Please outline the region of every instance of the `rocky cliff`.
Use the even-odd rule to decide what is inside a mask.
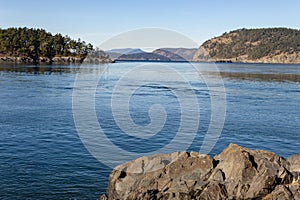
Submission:
[[[300,63],[300,30],[289,29],[285,28],[263,28],[261,29],[241,29],[225,33],[221,36],[213,38],[203,43],[193,57],[193,61],[222,61],[239,62],[262,63]]]
[[[220,199],[266,199],[281,200],[283,199],[300,200],[300,182],[299,178],[300,170],[300,154],[289,157],[287,160],[271,152],[263,150],[252,150],[241,147],[235,144],[230,144],[222,153],[212,158],[208,155],[202,155],[195,152],[178,152],[170,154],[157,155],[139,158],[119,166],[110,173],[107,195],[103,195],[100,199],[104,200],[123,199],[130,200],[134,199],[145,200],[150,199],[211,199],[215,200]]]

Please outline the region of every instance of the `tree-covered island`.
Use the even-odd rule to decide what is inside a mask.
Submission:
[[[64,36],[59,33],[54,35],[50,33],[43,29],[38,29],[23,27],[25,28],[16,28],[0,29],[0,61],[4,62],[27,63],[31,63],[35,64],[44,63],[48,64],[55,63],[81,63],[86,58],[88,54],[95,55],[95,54],[103,56],[103,58],[107,58],[104,52],[95,53],[98,49],[94,50],[93,45],[84,41],[71,39],[69,36]]]

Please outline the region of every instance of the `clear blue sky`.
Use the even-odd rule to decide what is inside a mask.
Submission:
[[[246,1],[240,0],[189,0],[185,1],[179,0],[153,0],[149,1],[143,0],[136,1],[116,0],[81,0],[54,0],[50,1],[36,0],[31,0],[27,1],[21,0],[2,0],[0,6],[0,28],[25,26],[45,29],[49,32],[67,34],[76,39],[79,37],[84,40],[96,44],[101,43],[115,35],[123,32],[139,28],[151,27],[171,29],[189,37],[200,44],[205,40],[231,30],[242,28],[273,27],[286,27],[300,29],[300,0],[250,0]]]

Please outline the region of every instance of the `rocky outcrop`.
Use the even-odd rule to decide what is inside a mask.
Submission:
[[[78,57],[55,57],[52,59],[52,63],[55,64],[81,64],[83,62],[84,58]]]
[[[5,56],[0,56],[0,63],[9,63],[24,64],[29,64],[34,63],[34,60],[32,58],[26,57],[21,57]]]
[[[75,65],[84,63],[85,64],[97,64],[106,63],[110,63],[113,61],[108,57],[110,56],[100,57],[89,57],[89,56],[85,58],[84,57],[66,56],[55,57],[51,59],[47,57],[41,57],[37,60],[27,57],[21,57],[5,56],[1,56],[0,59],[0,63],[25,64],[53,64],[64,65],[75,64]]]
[[[121,165],[115,168],[110,174],[107,195],[101,197],[102,200],[106,199],[110,200],[115,199],[189,199],[279,199],[300,199],[300,190],[299,179],[297,175],[299,172],[299,155],[291,157],[287,160],[271,152],[262,150],[251,150],[231,143],[221,154],[217,155],[213,158],[208,155],[202,155],[195,152],[181,152],[143,157],[137,159]]]
[[[76,57],[70,57],[72,56],[64,57],[55,57],[51,59],[47,57],[40,57],[39,59],[35,60],[31,58],[27,57],[18,57],[6,56],[2,56],[0,59],[0,63],[5,63],[24,64],[80,64],[83,62],[84,58]]]
[[[107,63],[111,63],[113,62],[110,56],[102,50],[101,50],[98,48],[96,48],[96,49],[89,53],[83,61],[84,64],[98,64]]]

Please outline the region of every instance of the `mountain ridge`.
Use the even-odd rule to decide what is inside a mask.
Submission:
[[[143,61],[162,61],[166,62],[168,61],[177,62],[182,62],[191,61],[191,58],[192,60],[194,53],[198,50],[195,48],[162,48],[156,49],[151,52],[146,52],[140,49],[125,48],[123,49],[114,49],[107,51],[105,51],[112,59],[117,61],[124,60],[128,61],[132,60],[134,61],[138,60]]]
[[[169,58],[173,61],[191,61],[194,55],[197,50],[196,48],[160,48],[155,50],[151,53],[154,53],[160,55],[165,56]]]

